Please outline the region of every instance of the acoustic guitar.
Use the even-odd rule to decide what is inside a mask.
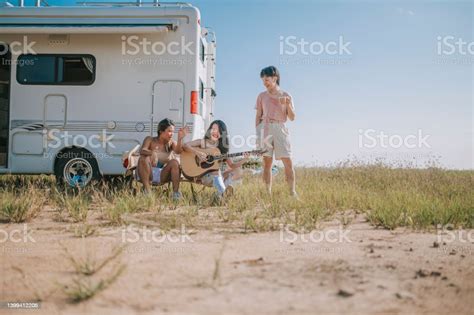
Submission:
[[[221,162],[225,159],[240,156],[247,154],[257,155],[265,153],[261,150],[256,150],[237,153],[227,154],[221,154],[219,148],[198,148],[194,147],[197,151],[207,153],[207,158],[205,161],[201,162],[197,155],[192,152],[183,151],[180,155],[180,159],[181,169],[184,177],[191,180],[197,177],[202,176],[210,172],[219,170]]]

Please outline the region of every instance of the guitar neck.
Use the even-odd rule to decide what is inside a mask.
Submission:
[[[228,154],[224,154],[216,156],[214,156],[214,159],[217,160],[221,160],[229,158],[241,156],[247,154],[252,154],[260,152],[259,150],[255,150],[251,151],[248,151],[236,153]]]

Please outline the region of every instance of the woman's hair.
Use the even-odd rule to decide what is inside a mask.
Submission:
[[[174,122],[170,119],[166,118],[162,120],[158,123],[157,132],[159,137],[161,133],[165,131],[168,127],[173,126],[175,126]]]
[[[261,70],[260,75],[261,78],[265,77],[263,76],[272,77],[277,77],[277,84],[280,85],[280,74],[278,69],[274,66],[268,66]]]
[[[205,135],[205,139],[211,139],[211,134],[212,126],[216,123],[219,129],[220,137],[218,141],[218,149],[220,150],[221,154],[227,154],[229,151],[229,139],[226,125],[223,121],[219,120],[214,120],[210,125]]]

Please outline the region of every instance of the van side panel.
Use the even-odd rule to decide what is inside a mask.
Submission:
[[[123,174],[121,159],[123,152],[131,149],[149,135],[155,135],[158,121],[166,117],[161,113],[152,113],[154,84],[158,81],[172,80],[182,82],[184,88],[182,121],[176,121],[177,130],[185,123],[192,125],[193,133],[185,140],[190,140],[203,135],[204,119],[199,115],[190,115],[190,92],[198,89],[198,41],[200,37],[199,10],[188,10],[189,17],[182,20],[176,30],[146,34],[70,34],[61,38],[44,34],[26,35],[28,40],[36,42],[33,48],[36,54],[89,54],[95,57],[95,82],[88,86],[54,85],[25,85],[17,82],[17,66],[12,67],[10,153],[10,172],[15,173],[52,173],[56,154],[64,148],[73,146],[82,147],[93,153],[96,157],[102,174]],[[23,35],[2,35],[2,40],[8,42],[23,41]],[[14,64],[18,59],[18,53],[12,57]]]

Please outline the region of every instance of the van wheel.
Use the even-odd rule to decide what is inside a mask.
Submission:
[[[55,170],[55,175],[58,183],[63,183],[73,187],[86,187],[91,181],[101,179],[97,162],[90,152],[79,149],[73,149],[71,150],[58,154]]]

